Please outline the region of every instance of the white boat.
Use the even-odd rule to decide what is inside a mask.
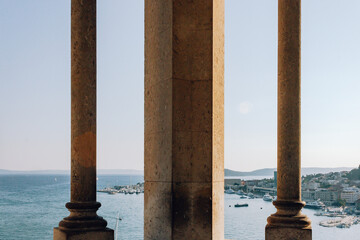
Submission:
[[[225,190],[225,193],[230,194],[235,194],[235,191],[230,188],[230,189]]]
[[[236,194],[242,196],[246,195],[244,191],[240,190],[236,192]]]
[[[253,193],[248,193],[248,197],[251,199],[254,199],[255,197]]]
[[[263,197],[263,200],[266,201],[272,202],[273,201],[273,197],[268,194],[270,193],[266,193]]]
[[[307,202],[305,206],[304,207],[304,208],[315,209],[321,209],[325,207],[324,203],[323,203],[319,201],[314,201],[312,202]]]

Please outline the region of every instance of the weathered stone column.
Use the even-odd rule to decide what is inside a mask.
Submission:
[[[223,196],[224,192],[223,141],[224,130],[223,121],[224,113],[223,82],[224,60],[224,0],[199,0],[195,1],[181,0],[146,0],[145,5],[145,183],[144,240],[157,239],[207,239],[224,239],[224,223]]]
[[[96,0],[72,0],[71,3],[71,201],[65,205],[70,212],[69,216],[65,218],[59,223],[59,227],[54,229],[54,239],[58,240],[67,239],[85,239],[89,240],[96,239],[113,239],[113,230],[106,228],[107,223],[103,218],[98,216],[96,212],[101,205],[96,199]]]
[[[312,239],[311,225],[309,219],[300,212],[305,203],[301,201],[301,176],[300,123],[300,80],[301,72],[300,68],[301,64],[301,0],[279,0],[278,3],[278,150],[277,183],[277,201],[273,202],[278,211],[268,218],[268,223],[266,227],[266,240],[285,240],[289,239],[307,240]]]

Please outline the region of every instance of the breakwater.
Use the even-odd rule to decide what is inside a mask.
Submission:
[[[107,187],[99,190],[96,192],[99,192],[111,194],[123,193],[124,194],[137,194],[144,193],[144,183],[138,183],[135,185],[122,185],[111,187],[113,188]]]

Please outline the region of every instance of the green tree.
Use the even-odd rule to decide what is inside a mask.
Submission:
[[[360,166],[359,164],[359,168],[351,170],[346,176],[349,180],[360,180]]]
[[[345,207],[346,205],[346,200],[342,199],[341,199],[337,200],[337,201],[333,203],[333,206],[341,207]]]

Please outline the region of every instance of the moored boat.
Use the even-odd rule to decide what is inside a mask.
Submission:
[[[264,202],[265,201],[272,202],[273,201],[273,197],[268,194],[270,193],[266,193],[263,197]]]
[[[225,193],[230,194],[235,194],[235,191],[233,189],[229,188],[230,189],[225,190]]]
[[[248,193],[248,197],[251,199],[254,199],[255,197],[253,193]]]
[[[248,204],[246,203],[244,204],[236,204],[233,206],[237,208],[240,207],[248,207]]]
[[[244,191],[240,190],[236,192],[236,194],[242,196],[246,195],[246,193]]]
[[[325,207],[324,203],[323,203],[319,201],[314,201],[312,202],[307,202],[305,206],[304,207],[304,208],[313,209],[321,209]]]

